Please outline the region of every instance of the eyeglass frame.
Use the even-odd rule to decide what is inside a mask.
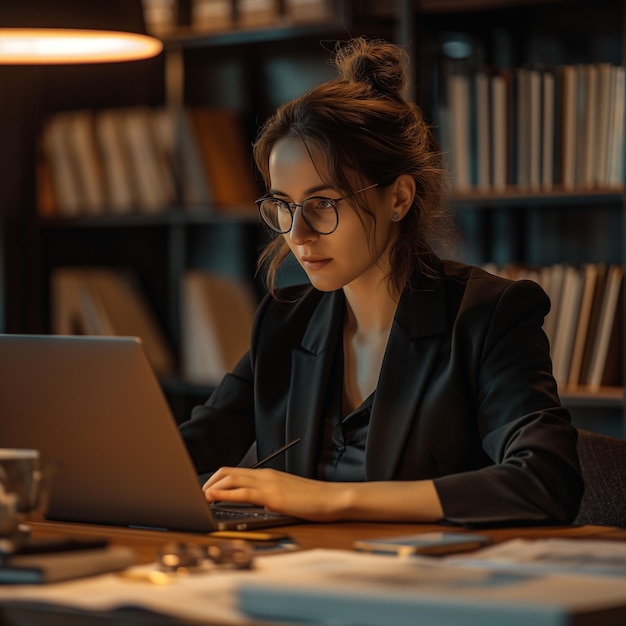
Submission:
[[[169,543],[162,547],[157,554],[157,559],[161,571],[172,573],[182,573],[205,570],[209,568],[254,569],[254,552],[252,547],[242,540],[233,540],[205,546],[186,542],[175,542]]]
[[[301,203],[289,202],[276,197],[270,193],[263,196],[255,201],[262,220],[273,232],[284,235],[290,232],[293,228],[295,211],[297,208],[301,208],[303,218],[308,227],[316,233],[323,236],[331,234],[337,230],[339,223],[339,215],[336,204],[371,189],[378,187],[382,183],[375,183],[364,188],[339,198],[331,198],[323,196],[311,196],[304,199]],[[322,232],[313,226],[306,214],[304,210],[304,205],[307,201],[316,199],[323,200],[330,203],[336,215],[336,223],[333,229],[327,232]],[[291,224],[287,230],[279,230],[269,223],[265,218],[261,208],[264,201],[272,199],[285,205],[289,211],[291,218]]]

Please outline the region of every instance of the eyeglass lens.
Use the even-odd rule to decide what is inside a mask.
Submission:
[[[267,198],[260,203],[261,214],[266,223],[274,230],[281,233],[286,233],[290,231],[293,223],[293,216],[296,206],[301,206],[304,219],[311,228],[321,234],[329,234],[336,229],[338,222],[338,215],[335,205],[330,199],[313,197],[305,200],[302,205],[291,205],[281,200],[273,198]]]

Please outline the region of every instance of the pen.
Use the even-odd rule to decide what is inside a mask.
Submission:
[[[250,466],[251,469],[255,469],[265,464],[275,457],[294,445],[301,441],[299,437],[287,443],[273,452],[269,455]]]

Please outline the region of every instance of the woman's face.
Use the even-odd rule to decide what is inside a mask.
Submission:
[[[349,198],[338,203],[339,220],[337,229],[329,235],[321,235],[311,229],[303,219],[301,207],[296,208],[291,231],[283,235],[291,251],[307,274],[313,286],[322,291],[330,291],[349,286],[379,284],[387,272],[387,252],[392,239],[393,228],[389,210],[385,210],[385,206],[389,201],[384,190],[377,188],[363,192],[364,199],[370,203],[370,209],[377,214],[376,226],[369,231],[351,206]],[[269,166],[272,195],[287,202],[299,203],[311,196],[322,196],[335,199],[340,198],[342,194],[326,185],[321,179],[302,141],[296,138],[288,137],[278,141],[271,152]]]

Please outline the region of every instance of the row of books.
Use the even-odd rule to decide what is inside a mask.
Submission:
[[[587,64],[509,69],[491,73],[486,70],[471,74],[453,71],[445,80],[445,93],[439,111],[439,129],[442,148],[447,152],[455,191],[502,192],[512,186],[526,192],[610,190],[624,188],[624,132],[626,68],[608,63]]]
[[[515,280],[530,279],[541,285],[551,299],[552,307],[545,320],[544,328],[550,342],[554,375],[561,388],[585,387],[592,391],[608,386],[623,386],[623,313],[624,265],[588,264],[580,266],[558,264],[534,269],[517,265],[485,266],[489,271]],[[161,377],[171,376],[177,367],[175,353],[132,272],[100,267],[63,267],[53,271],[51,282],[52,306],[52,332],[59,334],[128,335],[141,337],[156,373]],[[215,385],[233,367],[248,348],[256,303],[253,287],[245,280],[216,274],[203,270],[186,270],[181,279],[181,372],[184,379],[197,384]]]
[[[292,23],[302,23],[328,20],[332,15],[332,0],[192,0],[191,11],[191,26],[195,29],[199,29],[208,31],[241,27],[252,27],[275,26],[283,22]]]
[[[237,28],[275,26],[284,22],[292,24],[315,22],[326,20],[332,17],[332,0],[190,0],[190,25],[192,29],[204,32],[211,32]],[[178,19],[176,2],[172,0],[142,0],[147,30],[157,36],[166,36],[176,29]]]
[[[41,215],[72,217],[88,215],[143,213],[153,214],[166,211],[173,206],[217,207],[240,212],[254,212],[254,201],[259,191],[241,119],[235,111],[198,107],[179,110],[165,107],[153,108],[140,106],[97,110],[79,110],[58,112],[48,119],[43,128],[40,153],[38,184],[38,207]]]
[[[603,387],[624,387],[623,348],[623,332],[624,266],[590,263],[579,266],[559,264],[533,269],[514,265],[485,267],[491,272],[517,280],[530,279],[540,284],[551,299],[551,309],[545,320],[544,328],[550,342],[554,375],[560,388],[574,389],[584,387],[594,392]]]
[[[70,334],[141,337],[148,357],[157,375],[161,378],[173,376],[176,370],[176,354],[133,273],[128,271],[99,267],[59,267],[53,273],[51,279],[51,329],[54,334]],[[256,301],[252,286],[242,279],[223,276],[202,270],[188,270],[181,278],[181,330],[180,370],[184,379],[196,384],[215,385],[229,372],[248,349]]]

